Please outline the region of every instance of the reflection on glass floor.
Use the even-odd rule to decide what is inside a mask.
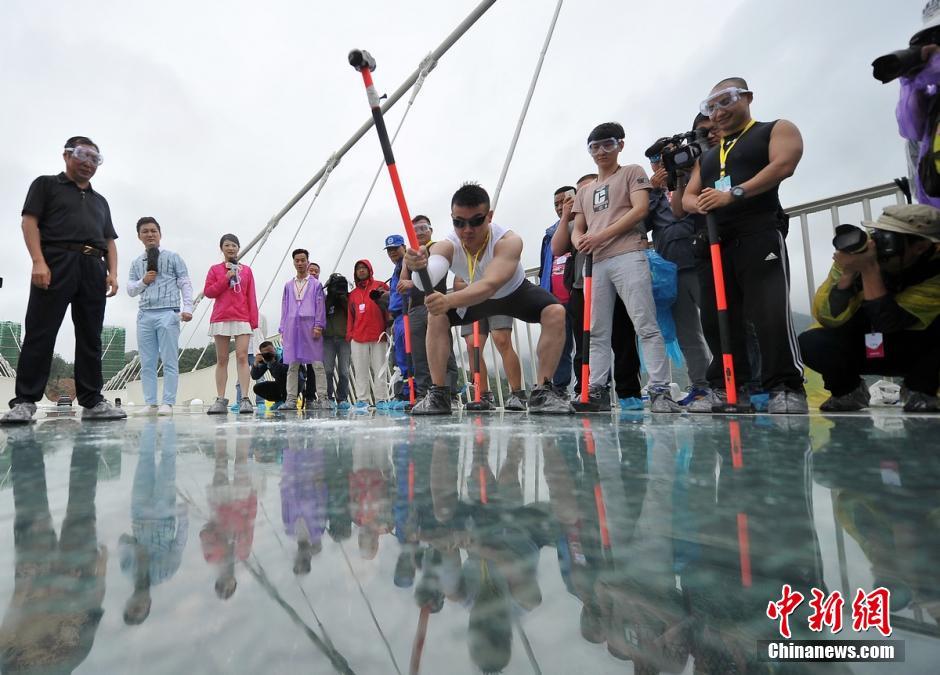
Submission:
[[[879,638],[878,632],[853,633],[851,605],[856,590],[890,589],[892,638],[905,640],[906,661],[899,664],[786,664],[792,672],[933,672],[940,650],[940,485],[939,420],[881,412],[871,415],[730,418],[633,415],[548,418],[502,415],[423,419],[385,415],[334,418],[325,414],[218,420],[201,415],[84,425],[72,418],[46,419],[31,427],[7,430],[0,458],[0,671],[5,672],[239,672],[472,673],[769,672],[755,641],[780,637],[766,610],[785,583],[808,598],[788,619],[795,640],[834,637],[808,629],[810,589],[844,594],[844,638]]]

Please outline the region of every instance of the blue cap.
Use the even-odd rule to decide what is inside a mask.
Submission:
[[[389,235],[385,240],[385,249],[392,248],[396,248],[405,245],[405,241],[403,236],[399,235]]]

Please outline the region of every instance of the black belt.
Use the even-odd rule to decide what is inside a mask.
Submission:
[[[56,248],[73,251],[89,256],[104,258],[107,256],[107,251],[91,245],[67,242],[49,242],[42,245],[46,247]]]

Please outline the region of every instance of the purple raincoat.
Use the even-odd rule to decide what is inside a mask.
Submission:
[[[312,332],[315,327],[325,329],[325,296],[321,285],[315,277],[309,274],[307,283],[302,292],[300,301],[298,298],[294,279],[289,280],[284,288],[282,303],[281,320],[279,331],[282,337],[283,349],[283,362],[287,364],[296,363],[306,364],[323,361],[323,337],[314,338]]]
[[[928,127],[927,113],[930,97],[940,95],[940,54],[934,54],[926,66],[910,78],[900,77],[900,96],[896,112],[900,135],[909,141],[909,155],[908,160],[910,177],[915,188],[914,195],[917,202],[940,208],[940,198],[930,197],[924,191],[918,176],[917,167],[920,160],[931,146],[934,130]]]

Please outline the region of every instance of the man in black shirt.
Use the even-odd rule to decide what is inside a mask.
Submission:
[[[115,233],[107,200],[92,188],[90,181],[103,160],[97,145],[86,137],[76,136],[66,142],[63,154],[66,170],[58,175],[40,176],[30,186],[22,212],[22,227],[27,248],[33,261],[30,292],[25,322],[25,333],[18,365],[14,399],[10,403],[11,410],[0,419],[1,424],[27,423],[31,420],[48,381],[56,338],[67,308],[71,306],[76,338],[74,372],[77,397],[83,408],[82,419],[122,419],[127,415],[102,397],[101,334],[107,297],[112,297],[118,290],[118,265]]]
[[[289,367],[279,358],[272,342],[266,340],[260,344],[250,372],[252,380],[261,380],[267,371],[274,380],[257,382],[252,388],[257,398],[270,401],[276,405],[275,409],[285,402],[287,395],[287,380]],[[300,373],[302,377],[305,371],[301,369]]]
[[[755,325],[761,354],[763,388],[770,392],[769,413],[806,413],[808,409],[803,381],[803,371],[789,304],[789,269],[785,238],[788,222],[778,199],[778,185],[794,173],[804,147],[798,128],[786,119],[762,124],[751,119],[750,106],[753,96],[742,78],[729,78],[718,83],[702,105],[702,113],[710,117],[722,136],[718,145],[704,154],[696,165],[682,199],[684,211],[714,216],[720,236],[736,381],[742,385],[750,379],[745,344],[745,320]],[[707,374],[712,393],[689,406],[691,411],[705,412],[724,398],[721,352],[713,283],[702,293],[701,324],[714,358]]]

